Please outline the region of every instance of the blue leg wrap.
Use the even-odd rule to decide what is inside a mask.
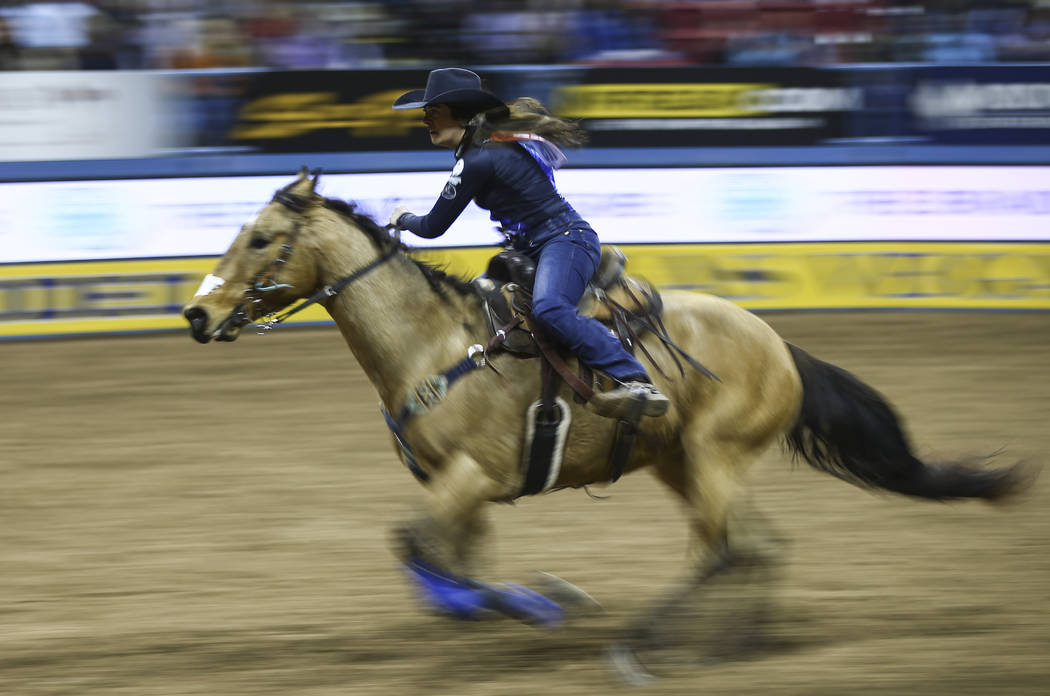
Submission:
[[[534,591],[518,585],[508,585],[504,588],[487,585],[446,573],[424,562],[414,559],[404,567],[424,602],[434,610],[461,619],[477,619],[486,611],[497,612],[529,623],[551,626],[559,625],[565,616],[561,605]]]
[[[475,619],[486,608],[483,591],[479,588],[471,586],[454,576],[442,572],[430,565],[418,560],[411,560],[405,567],[408,575],[419,592],[424,603],[436,611],[462,619]]]
[[[520,585],[508,584],[507,589],[488,587],[488,600],[489,608],[527,623],[538,624],[550,627],[559,626],[564,618],[564,611],[559,604],[541,594]]]

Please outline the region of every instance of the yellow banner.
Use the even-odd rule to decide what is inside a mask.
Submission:
[[[552,109],[561,117],[591,119],[614,118],[706,118],[733,117],[762,114],[763,110],[747,95],[754,90],[775,88],[773,84],[588,84],[557,87],[552,94]]]
[[[176,328],[182,324],[181,307],[193,294],[203,278],[215,265],[216,258],[200,258],[35,264],[0,266],[0,338],[49,335],[68,335],[86,333],[133,332]]]
[[[628,256],[628,272],[649,279],[662,289],[675,288],[721,295],[751,310],[812,309],[937,309],[1050,310],[1050,243],[858,243],[836,243],[631,245],[622,247]],[[127,332],[184,328],[181,309],[216,263],[214,258],[11,265],[0,267],[0,338],[106,332]],[[466,278],[483,273],[494,247],[423,250],[414,255]],[[328,322],[324,309],[313,307],[296,316],[293,322]]]
[[[719,295],[753,310],[810,309],[968,309],[1013,310],[1050,309],[1050,243],[853,242],[836,243],[631,245],[622,247],[628,257],[628,273],[646,278],[662,289],[676,288]],[[490,249],[447,249],[417,256],[448,266],[450,271],[472,276],[484,270]]]

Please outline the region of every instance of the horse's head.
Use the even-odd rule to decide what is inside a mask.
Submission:
[[[278,311],[311,293],[318,283],[317,270],[312,254],[300,248],[308,244],[299,234],[310,215],[321,206],[322,198],[315,192],[318,176],[311,178],[304,167],[295,181],[277,192],[269,204],[245,224],[212,273],[206,277],[192,300],[184,307],[183,314],[190,324],[192,336],[199,342],[236,340],[241,328],[254,320]]]

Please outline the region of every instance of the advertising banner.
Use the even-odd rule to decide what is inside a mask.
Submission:
[[[817,67],[813,68],[530,66],[481,70],[489,87],[506,99],[529,95],[545,102],[556,115],[578,120],[589,133],[589,148],[777,147],[865,141],[947,144],[1045,144],[1050,141],[1050,74],[1043,65]],[[192,152],[323,153],[361,152],[380,153],[426,150],[431,147],[418,110],[394,111],[390,107],[399,94],[424,86],[428,71],[415,69],[298,71],[249,70],[172,72],[152,71],[0,72],[0,161],[129,159]],[[397,169],[414,169],[410,161]]]
[[[545,102],[556,115],[580,120],[594,147],[617,147],[806,145],[844,136],[848,113],[863,109],[863,91],[847,86],[847,76],[839,71],[804,68],[576,68],[556,69],[541,68],[483,71],[490,88],[506,100],[528,95]],[[419,70],[266,72],[249,76],[240,103],[235,125],[229,132],[227,144],[267,152],[321,152],[423,149],[430,145],[421,124],[419,110],[394,111],[389,107],[401,93],[424,86],[428,73]]]
[[[589,134],[589,147],[610,148],[651,147],[804,146],[855,139],[944,144],[1044,144],[1050,141],[1050,80],[1046,66],[999,64],[995,65],[927,65],[838,66],[829,68],[677,66],[643,67],[532,66],[481,69],[489,87],[506,100],[525,95],[542,100],[556,115],[579,120]],[[394,112],[389,106],[400,93],[424,86],[427,72],[420,70],[361,70],[345,71],[261,72],[241,77],[232,125],[197,140],[265,152],[322,152],[419,150],[430,146],[416,111]],[[209,115],[222,112],[223,102],[201,110]]]
[[[609,244],[840,241],[1050,241],[1050,167],[886,167],[695,168],[665,169],[570,169],[558,173],[559,190]],[[36,262],[216,255],[224,251],[242,225],[294,177],[280,176],[11,183],[0,185],[0,264]],[[319,189],[324,195],[354,202],[359,209],[383,224],[399,203],[420,214],[430,211],[450,172],[322,175]],[[447,233],[438,239],[405,239],[414,246],[494,246],[503,240],[486,212],[471,204]]]
[[[915,68],[911,74],[912,88],[909,104],[915,131],[928,137],[932,142],[946,144],[1047,144],[1050,140],[1050,70],[1044,65],[985,66],[943,66]]]
[[[551,98],[551,111],[560,116],[581,120],[590,135],[590,145],[597,147],[653,147],[810,145],[845,136],[850,112],[863,110],[863,91],[848,86],[843,72],[806,68],[726,68],[666,67],[657,69],[645,68],[592,69],[579,75],[579,81],[554,88]]]
[[[670,66],[652,67],[527,66],[481,70],[489,88],[506,99],[527,96],[539,98],[558,116],[575,119],[589,132],[589,148],[777,147],[865,141],[946,144],[1045,144],[1050,141],[1050,76],[1043,65],[997,65],[967,66],[886,66],[817,68]],[[389,108],[398,95],[426,84],[427,71],[414,69],[296,71],[248,70],[154,71],[0,72],[0,162],[123,159],[202,152],[295,153],[395,153],[431,149],[419,110],[395,111]],[[408,160],[398,170],[416,169]]]
[[[153,73],[105,71],[53,72],[32,72],[0,71],[0,161],[29,161],[143,157],[152,155],[174,143],[173,122],[166,118],[170,112],[162,76]]]
[[[939,309],[1050,310],[1050,243],[899,243],[860,242],[854,243],[625,245],[629,273],[649,279],[664,291],[684,290],[717,294],[752,310],[819,309]],[[0,280],[0,339],[81,334],[187,329],[180,310],[216,263],[215,257],[19,265],[5,268]],[[493,248],[445,248],[417,252],[417,256],[445,267],[467,279],[483,272]],[[290,323],[328,323],[330,318],[318,304],[295,316]]]
[[[214,267],[215,259],[201,259],[107,262],[84,262],[57,264],[35,264],[0,267],[0,339],[7,338],[157,330],[178,328],[182,322],[181,307],[191,296],[205,274]]]
[[[254,74],[248,77],[241,93],[233,126],[226,134],[227,144],[263,152],[321,152],[418,150],[431,146],[421,123],[421,110],[394,111],[391,107],[395,99],[405,92],[424,87],[428,71],[418,70],[359,70],[355,71],[273,71]]]

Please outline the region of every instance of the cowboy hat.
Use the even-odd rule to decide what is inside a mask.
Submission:
[[[460,68],[443,68],[431,71],[428,76],[425,89],[407,92],[395,100],[392,109],[399,110],[419,108],[432,104],[468,104],[478,106],[480,111],[506,105],[495,95],[481,88],[481,78],[474,72]]]

